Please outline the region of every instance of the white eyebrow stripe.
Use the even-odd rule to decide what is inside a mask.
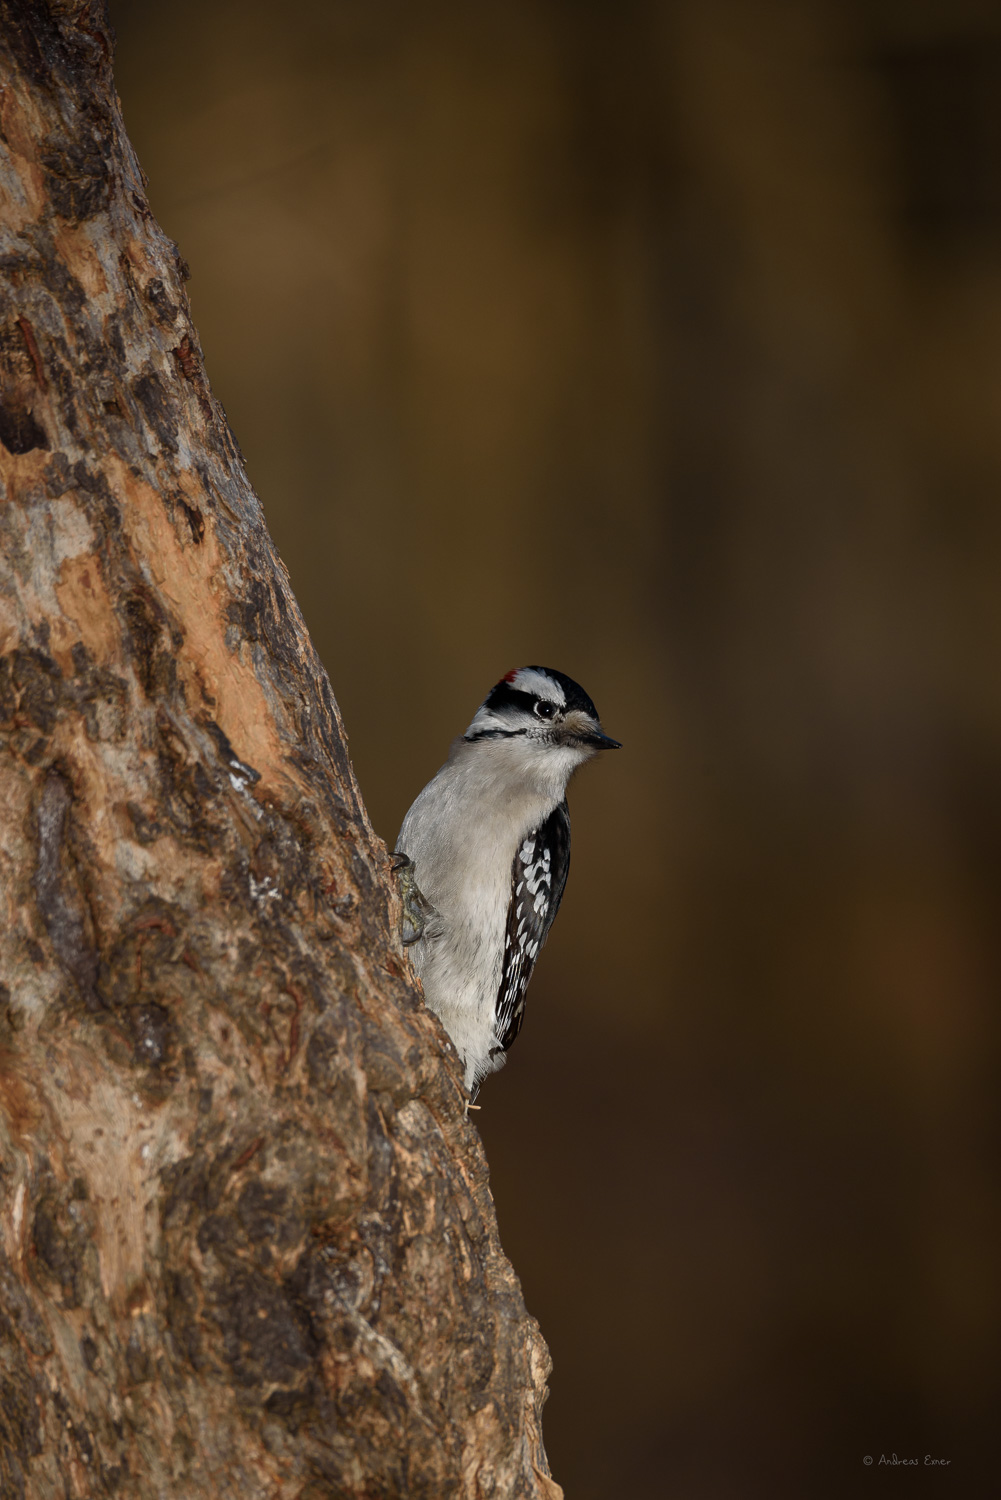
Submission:
[[[565,707],[566,699],[562,686],[545,674],[528,668],[521,668],[514,677],[510,685],[516,690],[527,693],[537,698],[552,702],[561,707]]]

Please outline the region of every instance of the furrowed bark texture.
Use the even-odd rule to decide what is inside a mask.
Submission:
[[[534,1496],[554,1497],[538,1427],[549,1357],[500,1248],[479,1136],[465,1120],[455,1054],[401,969],[385,850],[370,829],[348,762],[338,712],[204,371],[175,249],[154,223],[118,111],[111,75],[111,36],[101,0],[0,0],[0,416],[2,592],[0,603],[0,1492],[5,1496]]]

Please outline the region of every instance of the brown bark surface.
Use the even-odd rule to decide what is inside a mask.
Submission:
[[[538,1425],[549,1357],[500,1246],[479,1135],[466,1121],[455,1055],[402,969],[385,849],[370,828],[347,757],[338,711],[204,370],[176,249],[155,224],[117,109],[105,7],[90,0],[0,2],[0,808],[0,1492],[4,1496],[554,1496]]]

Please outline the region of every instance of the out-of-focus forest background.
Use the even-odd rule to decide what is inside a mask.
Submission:
[[[849,1496],[888,1484],[879,1456],[950,1459],[936,1483],[968,1498],[998,1492],[999,1208],[994,1186],[1001,922],[1001,6],[973,0],[479,0],[115,0],[118,86],[157,215],[192,267],[190,292],[208,363],[340,702],[373,823],[391,845],[405,809],[499,674],[526,661],[555,665],[583,682],[624,751],[587,769],[573,788],[574,870],[508,1069],[483,1090],[481,1116],[503,1236],[556,1361],[545,1427],[553,1468],[572,1500],[731,1500]]]

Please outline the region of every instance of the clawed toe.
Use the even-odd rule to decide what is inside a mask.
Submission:
[[[392,869],[399,876],[402,908],[401,940],[404,947],[411,946],[425,935],[430,920],[438,914],[434,907],[421,892],[413,872],[413,861],[405,854],[394,851]]]

